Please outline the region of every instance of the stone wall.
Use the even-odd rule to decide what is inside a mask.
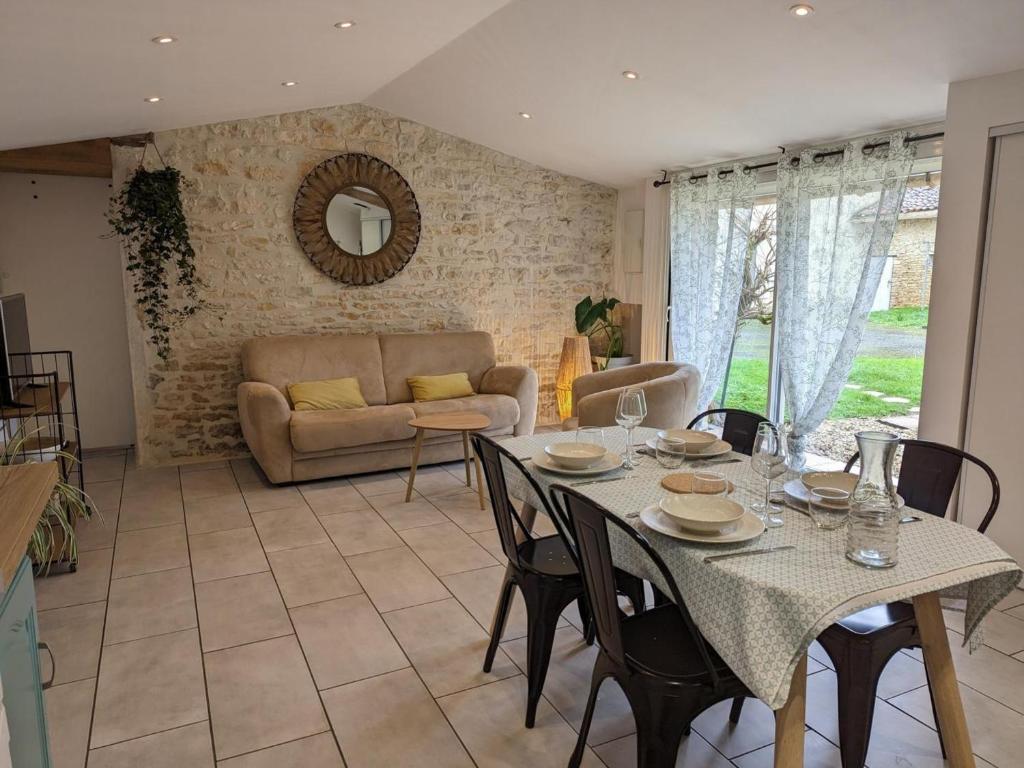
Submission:
[[[186,461],[190,458],[239,455],[246,452],[236,415],[235,388],[241,377],[239,349],[243,340],[260,335],[481,329],[494,334],[500,362],[533,366],[541,378],[540,423],[556,420],[553,386],[562,337],[572,332],[573,306],[583,295],[603,292],[610,280],[616,191],[557,173],[363,105],[349,105],[164,132],[155,137],[163,157],[190,179],[185,202],[205,305],[199,314],[173,331],[173,356],[163,363],[146,343],[126,277],[139,460],[145,464]],[[290,221],[294,196],[302,177],[320,161],[343,152],[367,152],[389,162],[409,181],[419,201],[423,228],[418,250],[403,272],[382,284],[366,287],[342,286],[317,270],[298,247]],[[123,179],[138,163],[138,150],[118,148],[114,150],[115,180]]]
[[[937,218],[934,211],[920,213],[904,214],[898,221],[889,250],[890,254],[894,256],[891,281],[890,308],[927,306],[929,302],[932,262]]]

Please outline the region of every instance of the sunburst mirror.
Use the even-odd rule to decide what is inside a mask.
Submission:
[[[392,166],[370,155],[351,153],[332,157],[316,166],[304,179],[295,198],[293,220],[296,236],[303,250],[316,267],[336,280],[350,285],[370,285],[389,279],[402,270],[414,254],[419,241],[421,222],[417,200],[409,184]]]

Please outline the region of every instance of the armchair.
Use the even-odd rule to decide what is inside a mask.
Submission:
[[[685,427],[696,413],[700,379],[700,372],[693,365],[671,362],[649,362],[592,373],[580,377],[573,382],[572,416],[563,423],[563,429],[574,429],[578,426],[610,426],[615,424],[615,414],[619,393],[627,387],[640,387],[645,393],[648,411],[644,426],[666,428]]]

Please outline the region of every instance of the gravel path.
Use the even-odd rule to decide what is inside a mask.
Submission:
[[[849,418],[826,421],[811,435],[808,444],[808,451],[823,456],[845,463],[857,450],[855,433],[859,431],[882,431],[894,433],[903,438],[913,438],[917,436],[915,431],[884,425],[876,418]]]

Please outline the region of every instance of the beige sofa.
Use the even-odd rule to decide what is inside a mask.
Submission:
[[[697,368],[688,364],[665,362],[649,362],[601,371],[579,377],[574,382],[572,388],[572,416],[563,423],[563,429],[574,429],[578,426],[609,426],[615,424],[615,413],[620,392],[627,387],[640,387],[644,391],[648,412],[642,426],[663,429],[687,426],[696,413],[701,376]]]
[[[422,334],[287,336],[255,338],[242,345],[243,383],[238,386],[238,406],[242,432],[251,451],[271,482],[282,483],[410,466],[414,429],[407,422],[417,416],[462,410],[476,410],[490,417],[492,425],[484,435],[532,434],[536,419],[538,382],[535,371],[523,366],[497,366],[492,336],[481,331]],[[356,376],[369,407],[355,410],[293,411],[286,391],[289,383]],[[409,376],[467,372],[476,395],[457,399],[416,403],[406,382]],[[419,463],[438,463],[463,457],[461,433],[427,432]]]

